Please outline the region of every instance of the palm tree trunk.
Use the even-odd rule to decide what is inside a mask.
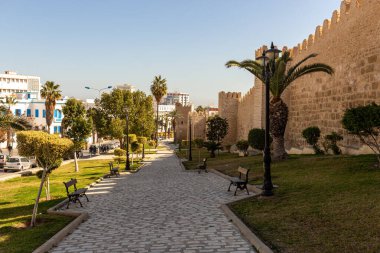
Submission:
[[[159,101],[157,101],[157,105],[156,118],[156,137],[155,135],[156,143],[155,148],[157,148],[158,144],[158,115],[159,105]]]
[[[288,119],[288,108],[286,104],[279,98],[275,98],[271,100],[270,109],[270,132],[273,139],[273,155],[272,157],[274,161],[283,160],[287,158],[287,154],[285,149],[285,145],[284,136],[287,123]]]

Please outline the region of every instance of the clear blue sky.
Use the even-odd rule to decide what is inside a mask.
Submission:
[[[231,59],[240,60],[253,57],[254,50],[262,45],[273,41],[281,47],[285,45],[292,47],[313,33],[316,26],[322,24],[325,18],[331,18],[332,11],[339,8],[341,0],[318,1],[312,0],[190,0],[118,0],[101,1],[97,0],[33,1],[27,0],[21,1],[0,1],[0,71],[14,70],[21,74],[36,75],[40,76],[43,82],[49,79],[61,84],[64,95],[81,98],[94,98],[98,92],[86,90],[84,86],[100,88],[110,85],[129,83],[144,91],[149,92],[149,87],[154,76],[160,74],[167,79],[169,90],[190,93],[192,101],[196,104],[217,104],[217,93],[221,90],[246,92],[253,84],[253,78],[249,73],[242,70],[225,68],[224,63]]]

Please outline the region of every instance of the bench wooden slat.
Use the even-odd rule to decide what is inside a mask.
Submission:
[[[245,176],[248,172],[248,169],[242,168],[244,167],[239,167],[238,170],[238,172],[244,174]]]

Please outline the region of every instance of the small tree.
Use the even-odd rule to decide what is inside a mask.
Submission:
[[[139,153],[137,152],[141,151],[141,149],[142,145],[136,141],[131,143],[132,159],[132,166],[133,164],[134,153]]]
[[[119,162],[117,163],[120,164],[123,159],[121,158],[126,156],[126,150],[118,148],[117,147],[114,151],[114,155],[116,156],[115,161]]]
[[[319,128],[315,126],[311,126],[313,127],[309,127],[303,130],[302,135],[306,140],[307,143],[313,147],[315,154],[323,154],[323,152],[320,148],[318,144],[318,141],[321,133]]]
[[[38,163],[43,169],[40,186],[38,192],[33,211],[31,222],[32,227],[35,225],[37,212],[38,208],[38,204],[41,196],[42,188],[45,182],[47,183],[47,188],[49,192],[49,175],[52,171],[54,169],[59,167],[62,161],[62,157],[73,147],[73,143],[70,139],[62,138],[56,135],[51,135],[47,133],[43,132],[35,131],[23,131],[18,133],[17,138],[17,142],[19,154],[23,156],[35,156]]]
[[[254,128],[250,130],[248,136],[248,142],[251,147],[255,149],[263,151],[265,146],[265,131],[264,129]],[[272,138],[270,136],[270,143],[272,142]]]
[[[221,140],[227,135],[228,129],[228,120],[217,115],[209,118],[206,123],[207,127],[207,131],[206,134],[208,141],[206,145],[207,149],[211,152],[211,157],[215,157],[215,151],[220,148],[221,144]]]
[[[236,144],[237,147],[239,151],[243,152],[245,156],[245,154],[246,154],[249,147],[249,145],[248,141],[244,140],[239,140]]]
[[[341,150],[337,144],[338,141],[342,141],[343,139],[343,137],[339,134],[335,132],[333,132],[330,134],[325,136],[324,138],[325,140],[323,145],[326,153],[331,149],[335,155],[337,155],[341,154]]]
[[[374,103],[369,105],[353,108],[346,110],[342,120],[343,127],[351,134],[357,136],[363,144],[367,145],[376,155],[378,160],[378,165],[380,168],[380,145],[379,141],[380,127],[380,106]]]
[[[75,172],[79,172],[79,168],[77,158],[77,154],[76,156],[77,151],[81,149],[87,138],[91,136],[92,128],[92,118],[87,119],[86,110],[82,102],[83,101],[78,100],[74,98],[70,98],[65,104],[62,110],[65,116],[62,122],[62,124],[64,131],[64,136],[69,138],[73,141],[74,145],[73,151],[74,153],[75,167]]]

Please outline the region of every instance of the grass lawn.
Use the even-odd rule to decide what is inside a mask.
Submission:
[[[273,183],[279,185],[279,189],[275,189],[275,196],[270,198],[250,198],[233,203],[229,207],[261,238],[278,252],[380,252],[380,169],[373,166],[376,162],[376,157],[371,155],[351,156],[323,156],[303,155],[301,156],[291,156],[287,161],[272,163],[272,171]],[[236,169],[239,165],[252,169],[250,176],[250,184],[262,183],[262,156],[248,157],[238,157],[232,154],[221,154],[218,158],[208,160],[208,166],[229,175],[236,175]],[[193,155],[194,162],[184,162],[185,166],[191,169],[198,165],[198,153],[194,150]],[[207,152],[201,151],[201,157],[207,156]],[[183,152],[179,156],[183,156]]]
[[[26,224],[30,222],[33,207],[40,181],[35,175],[27,177],[22,177],[13,179],[0,183],[0,253],[31,252],[50,238],[72,220],[70,217],[51,215],[46,214],[47,209],[53,206],[66,198],[65,188],[62,182],[67,181],[71,178],[78,178],[78,187],[83,187],[88,185],[109,172],[108,160],[89,160],[79,162],[80,170],[77,174],[74,171],[74,163],[67,164],[55,170],[50,177],[51,197],[52,201],[45,201],[44,189],[39,206],[39,212],[38,219],[42,222],[36,227],[31,229]]]

